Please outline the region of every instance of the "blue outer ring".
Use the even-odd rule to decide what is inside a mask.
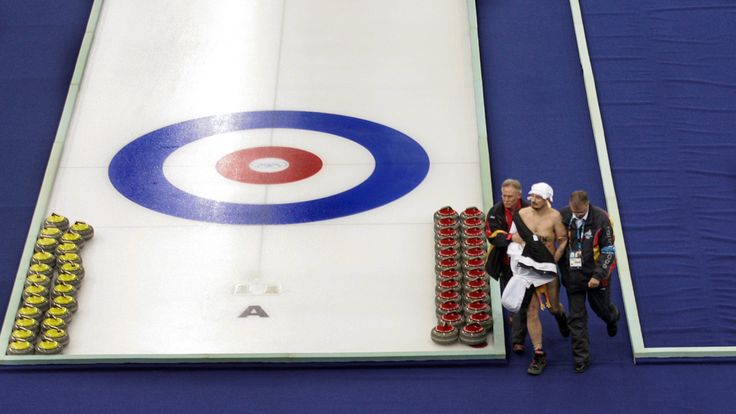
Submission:
[[[423,181],[429,169],[429,159],[423,148],[410,137],[389,127],[362,119],[333,114],[297,111],[256,111],[200,118],[167,126],[139,137],[122,148],[112,159],[109,169],[109,178],[116,189],[127,198],[147,208],[173,216],[200,221],[228,224],[289,224],[325,220],[355,214],[381,206],[399,198],[411,191]],[[367,149],[375,158],[375,169],[367,179],[349,190],[327,197],[302,202],[278,204],[245,204],[217,201],[199,197],[181,190],[170,183],[163,174],[163,163],[169,155],[182,146],[206,137],[227,132],[260,128],[283,128],[307,130],[337,135],[355,142]]]

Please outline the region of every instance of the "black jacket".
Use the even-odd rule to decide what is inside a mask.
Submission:
[[[577,227],[571,211],[569,207],[565,207],[560,210],[563,222],[568,230],[568,246],[565,254],[559,263],[562,275],[562,283],[568,290],[582,290],[587,288],[587,284],[591,277],[601,281],[601,286],[607,286],[616,264],[613,231],[608,214],[603,210],[590,204],[588,215],[581,232]],[[582,269],[571,270],[569,266],[569,252],[581,241],[582,253]]]
[[[486,272],[497,281],[503,273],[507,277],[511,277],[511,271],[508,265],[504,263],[504,259],[507,255],[507,248],[510,242],[507,238],[508,230],[510,226],[506,219],[505,211],[503,203],[499,202],[492,207],[487,213],[486,220],[485,233],[490,245],[490,251],[486,263]],[[521,208],[526,207],[530,204],[522,199],[521,202]]]

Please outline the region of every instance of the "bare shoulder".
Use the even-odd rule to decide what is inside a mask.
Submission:
[[[548,209],[550,210],[548,214],[549,216],[550,217],[554,219],[561,219],[561,213],[557,210],[553,208]]]

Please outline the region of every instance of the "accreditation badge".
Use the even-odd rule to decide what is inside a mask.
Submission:
[[[582,268],[582,251],[579,249],[575,249],[570,251],[569,260],[570,268],[574,270],[578,270]]]

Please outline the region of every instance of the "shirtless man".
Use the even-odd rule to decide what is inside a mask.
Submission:
[[[540,292],[544,294],[563,336],[569,336],[569,330],[564,310],[559,301],[559,284],[557,273],[556,264],[564,254],[567,243],[567,231],[562,223],[560,213],[550,206],[553,199],[553,189],[547,183],[536,183],[531,188],[529,195],[530,206],[519,210],[518,215],[523,224],[516,226],[517,232],[512,235],[512,241],[523,245],[538,241],[542,243],[550,255],[545,252],[540,255],[528,254],[531,249],[524,248],[524,252],[530,256],[519,260],[518,270],[531,278],[535,279],[534,286],[530,288],[522,306],[527,306],[527,329],[534,348],[534,356],[528,370],[528,374],[539,375],[547,364],[542,345],[542,326],[539,319],[540,303]],[[528,227],[523,233],[519,227]]]

